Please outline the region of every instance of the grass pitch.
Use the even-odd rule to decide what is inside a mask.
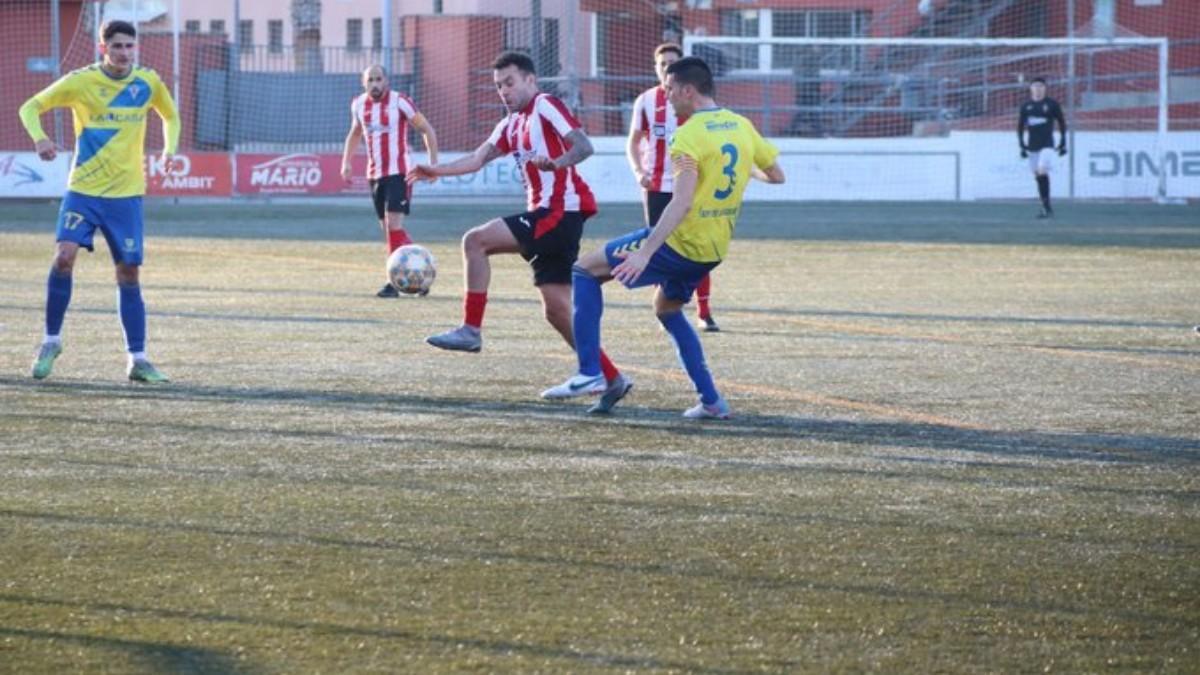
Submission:
[[[50,204],[6,205],[0,247],[0,672],[793,672],[1198,671],[1200,665],[1200,362],[1200,215],[1195,207],[1063,203],[1057,221],[1033,222],[1030,205],[748,205],[729,259],[714,276],[714,311],[725,332],[702,336],[710,363],[738,418],[725,423],[688,423],[678,416],[694,399],[643,292],[606,287],[605,345],[637,385],[612,418],[588,418],[583,403],[544,404],[536,394],[572,373],[573,356],[542,320],[527,268],[516,256],[495,261],[482,355],[443,353],[421,340],[460,321],[462,271],[456,240],[467,227],[516,205],[416,205],[409,229],[438,256],[440,277],[428,299],[378,300],[384,254],[365,200],[354,205],[148,204],[148,259],[143,274],[153,360],[176,381],[155,389],[127,384],[108,252],[80,256],[62,355],[50,380],[34,383],[26,370],[40,333],[54,209]],[[591,246],[638,223],[637,208],[611,206],[588,226]]]

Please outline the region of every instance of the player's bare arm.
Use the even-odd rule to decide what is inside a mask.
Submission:
[[[418,112],[411,120],[412,124],[422,136],[427,153],[430,165],[438,165],[438,138],[435,129],[424,115]],[[433,181],[434,177],[422,178],[422,180]]]
[[[781,184],[785,182],[785,176],[781,167],[777,163],[770,166],[765,169],[761,169],[756,166],[751,166],[751,177],[770,184]]]
[[[419,164],[413,167],[407,174],[407,181],[410,185],[420,180],[429,180],[437,177],[462,175],[477,171],[488,163],[503,155],[500,151],[488,141],[478,147],[471,155],[467,155],[447,164]]]
[[[566,152],[553,160],[547,157],[539,155],[529,159],[530,163],[540,170],[545,171],[557,171],[577,164],[593,154],[594,150],[590,140],[581,129],[574,129],[564,138],[570,146]]]
[[[627,141],[626,154],[630,167],[639,185],[643,188],[647,188],[651,185],[651,180],[642,164],[642,160],[640,147],[642,132],[639,130],[631,128]]]
[[[341,171],[341,175],[345,181],[349,181],[352,175],[351,166],[351,158],[355,149],[361,141],[362,135],[362,128],[352,113],[350,127],[344,143]]]
[[[687,155],[677,155],[672,157],[674,164],[674,188],[671,200],[654,228],[638,250],[626,256],[624,260],[612,269],[611,276],[622,283],[633,283],[642,274],[652,256],[682,222],[690,209],[698,181],[698,169],[695,159]]]

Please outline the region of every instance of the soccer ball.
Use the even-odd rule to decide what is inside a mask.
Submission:
[[[428,249],[416,244],[410,244],[397,248],[389,257],[387,263],[387,274],[391,283],[400,293],[427,295],[436,277],[436,268],[434,258]]]

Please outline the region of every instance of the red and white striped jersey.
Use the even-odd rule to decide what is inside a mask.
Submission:
[[[666,90],[660,86],[656,86],[640,94],[634,103],[631,124],[631,134],[641,135],[641,149],[642,165],[651,179],[648,191],[665,192],[673,192],[673,176],[669,149],[671,140],[677,128],[685,122],[686,118],[678,118],[667,97]]]
[[[370,180],[377,180],[386,176],[406,174],[410,164],[407,143],[407,123],[418,113],[412,99],[398,92],[389,90],[377,101],[365,93],[354,98],[351,104],[352,114],[362,130],[368,157],[366,177]]]
[[[528,209],[547,208],[553,211],[578,211],[593,215],[597,209],[595,199],[590,188],[574,166],[554,171],[541,171],[527,161],[538,154],[555,160],[569,149],[564,138],[573,130],[580,128],[579,122],[559,99],[549,94],[539,93],[520,111],[511,113],[497,124],[487,142],[503,154],[514,154],[528,197]]]

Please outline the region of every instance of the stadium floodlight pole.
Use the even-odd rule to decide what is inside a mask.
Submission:
[[[1167,173],[1168,169],[1167,154],[1167,137],[1169,117],[1169,39],[1164,37],[1158,39],[1159,61],[1158,76],[1158,103],[1157,140],[1160,154],[1158,195],[1157,202],[1162,203],[1167,203]]]
[[[140,18],[140,0],[132,0],[132,22],[135,30],[140,30],[139,24]],[[140,61],[140,50],[135,48],[133,61],[134,65],[139,65]]]
[[[179,0],[173,0],[172,15],[172,47],[173,55],[172,70],[173,90],[172,95],[177,106],[180,105],[179,85],[180,79],[180,15]]]
[[[240,65],[241,57],[240,30],[233,30],[233,37],[232,50],[227,59],[227,73],[225,95],[225,123],[224,136],[229,155],[232,176],[237,176],[238,166],[236,148],[233,138],[234,123],[233,119],[236,107],[233,103],[233,97],[236,90],[236,78]],[[233,17],[235,26],[240,25],[240,0],[233,0]],[[233,192],[236,196],[236,180]]]
[[[1074,113],[1076,101],[1076,49],[1073,44],[1068,50],[1068,91],[1066,116],[1068,128],[1069,147],[1074,150],[1076,141],[1075,132],[1076,121]],[[1075,152],[1070,152],[1068,159],[1068,197],[1073,200],[1075,196]],[[1075,38],[1075,0],[1067,0],[1067,37]]]
[[[383,50],[382,61],[386,71],[390,77],[394,76],[393,72],[392,29],[393,14],[392,13],[392,0],[381,0],[381,33],[381,46]]]
[[[52,74],[55,82],[61,77],[61,33],[60,0],[52,0],[50,10],[51,14],[50,21],[50,35]],[[63,144],[63,126],[61,109],[55,108],[53,112],[55,143]]]

